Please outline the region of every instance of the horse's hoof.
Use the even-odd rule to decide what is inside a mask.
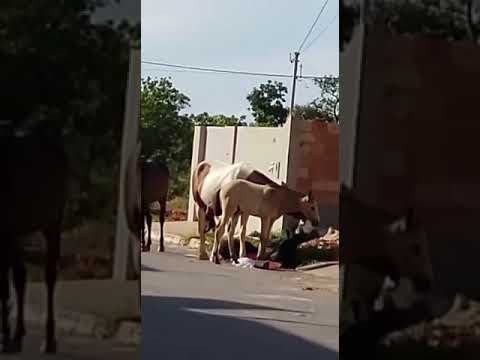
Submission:
[[[43,345],[42,343],[41,351],[42,353],[49,354],[55,354],[57,351],[57,345],[55,340],[51,341],[46,341]]]
[[[150,247],[148,246],[146,246],[142,248],[142,252],[150,252]]]
[[[211,256],[210,257],[210,262],[214,263],[215,264],[220,264],[220,262],[218,256],[213,255]]]
[[[165,251],[164,247],[160,246],[159,246],[157,250],[157,252],[164,252]]]

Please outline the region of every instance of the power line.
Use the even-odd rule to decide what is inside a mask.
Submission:
[[[290,78],[290,75],[282,74],[260,73],[244,71],[229,70],[208,68],[191,66],[180,65],[163,63],[158,62],[146,61],[142,61],[142,63],[161,66],[178,68],[192,70],[196,70],[210,72],[234,74],[248,75],[255,76],[262,76],[281,77]]]
[[[150,61],[142,61],[142,63],[147,64],[167,67],[183,69],[190,70],[197,70],[194,72],[208,72],[215,73],[232,74],[241,75],[256,76],[271,77],[288,78],[292,78],[292,75],[284,74],[265,73],[257,72],[244,71],[230,70],[210,68],[202,67],[181,65]],[[324,77],[322,76],[314,76],[308,75],[310,76],[302,76],[298,78],[311,79]]]
[[[307,33],[300,46],[298,50],[299,53],[301,51],[303,46],[310,35],[324,10],[328,2],[328,0],[325,0],[325,1],[314,22]]]
[[[305,53],[320,37],[328,28],[336,19],[338,15],[337,13],[331,20],[320,32],[306,47],[304,50]]]

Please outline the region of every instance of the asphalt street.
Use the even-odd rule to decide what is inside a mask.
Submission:
[[[220,359],[243,360],[260,358],[283,360],[338,359],[338,277],[318,276],[292,271],[274,271],[238,268],[229,264],[215,265],[207,261],[196,260],[192,251],[168,247],[166,253],[147,253],[142,255],[142,339],[141,354],[143,360],[211,360]]]

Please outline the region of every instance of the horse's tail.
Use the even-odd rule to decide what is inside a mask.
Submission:
[[[201,163],[195,168],[192,175],[192,193],[194,200],[197,204],[201,208],[206,210],[207,208],[206,204],[203,202],[200,196],[200,188],[201,178],[204,178],[208,173],[210,169],[210,165],[204,162]]]

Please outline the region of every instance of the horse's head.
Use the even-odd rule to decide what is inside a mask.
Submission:
[[[414,220],[413,214],[413,210],[408,210],[407,214],[388,224],[383,230],[385,230],[388,249],[393,267],[398,277],[406,277],[412,279],[417,291],[425,291],[430,289],[433,283],[433,270],[430,258],[428,244],[426,234],[424,228]]]
[[[309,220],[312,224],[313,226],[317,226],[319,223],[319,214],[318,205],[314,198],[312,196],[311,190],[307,195],[302,197],[299,202],[300,208],[300,212],[303,216],[304,220]]]

